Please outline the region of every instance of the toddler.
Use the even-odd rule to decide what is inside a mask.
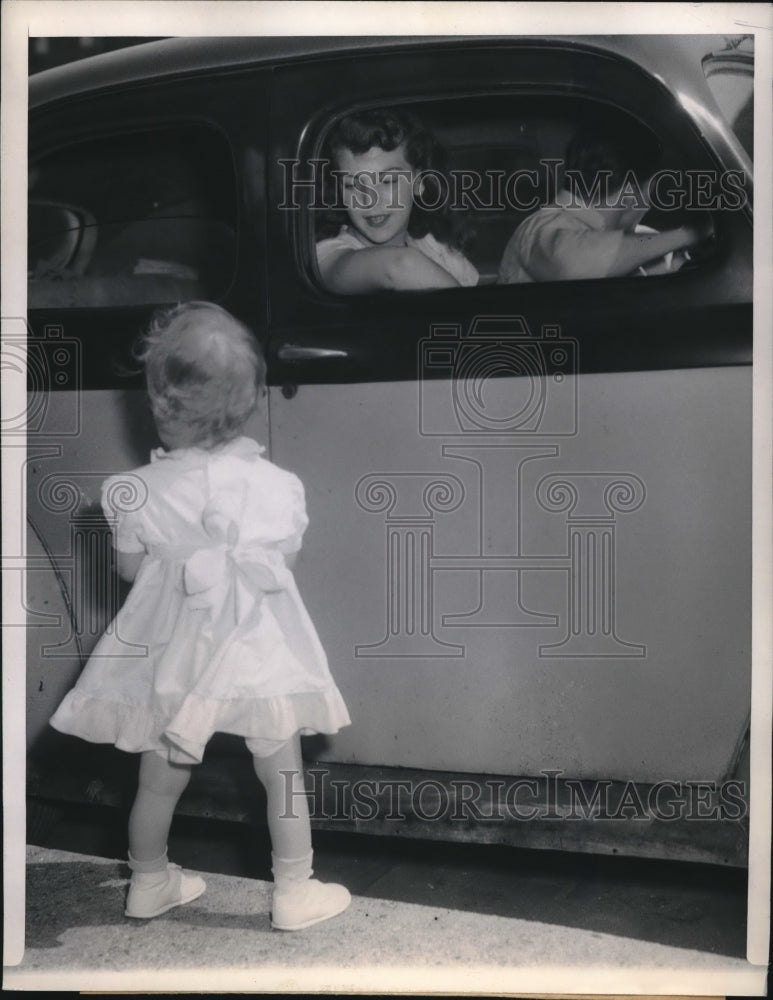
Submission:
[[[273,870],[272,927],[297,930],[341,913],[351,900],[345,887],[313,880],[310,824],[302,771],[300,733],[334,733],[350,719],[290,570],[307,523],[302,482],[262,457],[263,448],[239,432],[255,407],[265,378],[265,364],[249,331],[219,306],[192,301],[157,317],[146,338],[143,357],[152,412],[164,448],[151,453],[151,462],[125,477],[113,476],[103,485],[102,504],[112,524],[119,575],[135,582],[111,630],[102,637],[78,681],[50,721],[57,730],[140,754],[139,786],[128,821],[129,863],[132,873],[125,911],[129,917],[150,918],[195,899],[205,891],[205,881],[167,861],[167,839],[176,805],[214,732],[243,735],[266,793]],[[115,634],[146,649],[142,657],[127,657]],[[138,502],[125,502],[133,489]]]
[[[654,136],[641,129],[634,130],[621,125],[614,135],[593,126],[582,127],[568,145],[565,160],[567,184],[558,192],[553,204],[544,206],[518,226],[507,245],[500,266],[498,283],[509,283],[604,278],[636,274],[655,274],[678,269],[686,259],[686,251],[707,236],[693,225],[660,232],[638,225],[648,210],[647,192],[659,158],[659,146]]]
[[[479,273],[460,251],[461,236],[448,211],[447,191],[429,192],[429,187],[438,185],[440,151],[434,138],[410,112],[377,109],[350,115],[339,122],[328,142],[328,155],[340,179],[340,188],[334,195],[343,202],[346,220],[342,225],[339,211],[329,220],[335,234],[317,242],[317,261],[324,282],[332,291],[347,294],[400,289],[429,289],[476,285]]]

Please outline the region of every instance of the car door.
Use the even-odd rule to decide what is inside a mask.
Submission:
[[[716,187],[723,170],[742,167],[720,128],[700,130],[686,109],[704,96],[693,79],[676,93],[635,59],[591,43],[531,40],[394,46],[393,50],[278,67],[273,77],[270,114],[268,255],[271,453],[275,462],[298,473],[306,485],[310,524],[297,577],[352,715],[352,724],[315,752],[330,761],[513,775],[555,771],[580,778],[719,780],[731,769],[749,709],[750,660],[751,224],[747,202],[707,204],[716,234],[715,250],[675,275],[343,297],[325,290],[314,267],[313,163],[331,121],[354,108],[405,105],[432,120],[464,163],[463,135],[478,134],[487,157],[502,149],[517,167],[541,151],[538,108],[546,102],[569,122],[579,106],[615,106],[649,125],[673,154],[683,184],[702,170]],[[479,212],[484,237],[513,230],[513,215]]]

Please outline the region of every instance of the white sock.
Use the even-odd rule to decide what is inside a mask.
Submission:
[[[313,873],[312,866],[313,852],[309,851],[308,853],[297,858],[281,858],[272,852],[272,871],[275,882],[278,886],[286,887],[290,884],[298,884],[309,879]]]
[[[133,873],[133,879],[139,882],[151,885],[156,883],[160,883],[166,876],[168,865],[168,859],[166,850],[162,855],[155,859],[144,861],[136,860],[129,852],[128,857],[129,867]]]

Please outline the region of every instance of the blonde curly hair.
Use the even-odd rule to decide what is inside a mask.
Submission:
[[[191,301],[155,315],[141,345],[139,357],[145,364],[147,388],[154,419],[160,436],[166,447],[214,447],[235,438],[255,408],[266,377],[266,365],[258,344],[248,328],[220,306],[207,302]]]

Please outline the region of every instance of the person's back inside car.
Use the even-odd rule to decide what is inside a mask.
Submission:
[[[660,233],[639,224],[650,207],[648,194],[651,180],[659,165],[660,149],[656,137],[642,127],[603,127],[587,125],[580,127],[568,145],[565,158],[564,185],[552,203],[542,207],[519,226],[509,240],[499,268],[498,284],[604,278],[677,270],[685,261],[685,252],[704,238],[698,226],[684,225]]]

